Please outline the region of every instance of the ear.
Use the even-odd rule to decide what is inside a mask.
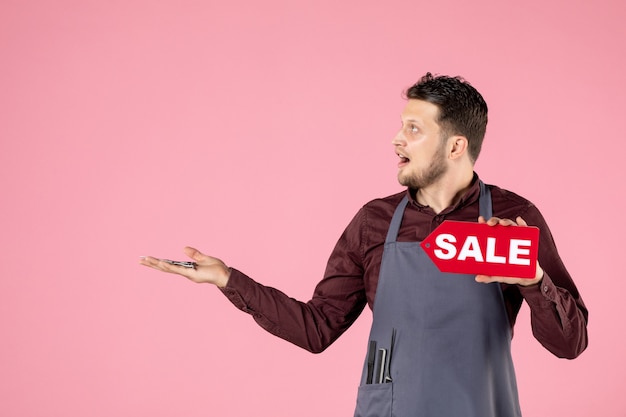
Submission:
[[[449,158],[454,160],[459,158],[467,153],[468,145],[468,139],[463,136],[452,136],[449,143],[450,147]]]

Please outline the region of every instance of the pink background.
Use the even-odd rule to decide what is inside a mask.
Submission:
[[[521,313],[514,340],[514,355],[524,416],[626,416],[624,324],[624,116],[626,33],[624,3],[618,0],[574,1],[352,1],[31,1],[3,0],[0,4],[0,251],[0,416],[352,416],[371,313],[366,312],[351,330],[319,357],[267,334],[210,286],[202,286],[137,265],[140,254],[180,258],[183,245],[196,246],[296,298],[307,299],[323,273],[327,257],[344,227],[365,201],[399,191],[391,139],[399,126],[402,91],[426,71],[464,76],[483,93],[490,107],[490,125],[477,170],[485,181],[513,190],[535,201],[549,222],[561,253],[590,310],[590,348],[572,362],[553,357],[531,337],[526,306]]]

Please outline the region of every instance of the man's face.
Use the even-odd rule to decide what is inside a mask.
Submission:
[[[436,122],[439,110],[436,105],[422,100],[410,99],[401,114],[402,127],[392,142],[396,153],[400,158],[398,165],[398,180],[402,185],[417,189],[427,187],[438,181],[447,170],[446,157],[446,144],[441,139],[441,131],[439,126]]]

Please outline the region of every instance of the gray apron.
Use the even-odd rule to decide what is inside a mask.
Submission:
[[[367,355],[357,399],[355,417],[521,417],[510,347],[511,331],[500,285],[476,283],[473,275],[465,275],[441,273],[422,249],[419,242],[396,242],[397,236],[408,200],[406,195],[396,209],[387,234],[373,310],[373,321]],[[479,213],[487,219],[492,216],[491,197],[488,188],[480,181]]]

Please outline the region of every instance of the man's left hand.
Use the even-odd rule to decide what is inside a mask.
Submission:
[[[528,286],[538,284],[543,278],[544,272],[537,260],[536,267],[536,274],[534,279],[507,277],[495,276],[477,275],[475,278],[476,282],[485,283],[497,282],[515,285]],[[487,221],[483,216],[479,216],[478,221],[481,224],[486,224],[490,226],[500,225],[503,226],[519,226],[526,227],[527,223],[522,218],[518,216],[515,221],[508,219],[503,219],[496,217],[492,217]]]

